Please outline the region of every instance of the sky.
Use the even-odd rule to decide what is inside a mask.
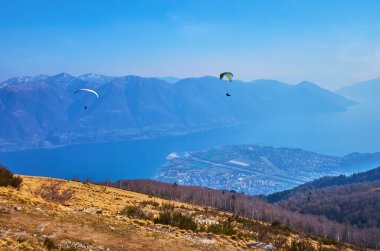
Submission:
[[[168,76],[185,77],[211,75],[217,76],[222,71],[232,71],[238,79],[248,81],[258,79],[274,79],[293,84],[306,80],[313,82],[332,90],[357,82],[380,77],[380,1],[373,0],[223,0],[63,0],[0,0],[0,82],[12,77],[42,74],[54,75],[63,71],[76,76],[87,73],[122,76],[131,74],[149,77],[155,76],[160,77]]]

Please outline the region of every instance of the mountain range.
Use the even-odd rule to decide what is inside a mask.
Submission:
[[[64,73],[52,76],[40,75],[33,77],[15,77],[0,84],[0,151],[9,151],[34,148],[48,148],[73,144],[149,138],[171,135],[178,135],[193,132],[254,122],[263,118],[293,114],[341,112],[355,103],[337,94],[321,88],[309,82],[303,82],[297,85],[290,85],[274,80],[258,80],[250,82],[235,81],[230,84],[213,77],[188,78],[169,83],[161,79],[135,76],[115,77],[96,74],[87,74],[77,77]],[[80,88],[90,88],[99,92],[99,98],[86,93],[74,93]],[[225,97],[226,88],[232,93],[231,97]]]

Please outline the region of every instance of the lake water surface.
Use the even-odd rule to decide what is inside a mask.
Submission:
[[[28,175],[49,176],[53,177],[70,178],[77,176],[82,179],[90,177],[94,180],[103,180],[107,178],[114,180],[121,179],[150,178],[154,176],[161,165],[165,164],[166,156],[170,153],[205,149],[228,144],[252,144],[300,148],[330,155],[343,155],[352,152],[373,152],[380,151],[380,123],[379,102],[375,100],[362,100],[360,104],[352,107],[347,112],[307,116],[294,116],[275,118],[264,121],[258,121],[252,124],[230,128],[220,129],[180,136],[146,140],[139,140],[120,142],[75,145],[52,149],[40,149],[6,153],[0,153],[0,163],[10,168],[13,172]]]

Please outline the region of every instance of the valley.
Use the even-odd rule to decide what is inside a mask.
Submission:
[[[367,170],[380,165],[380,153],[368,154],[351,154],[341,157],[324,155],[298,149],[269,147],[253,145],[234,145],[230,146],[219,147],[201,151],[179,153],[168,155],[167,164],[163,166],[155,177],[156,180],[184,185],[191,185],[208,187],[216,189],[220,189],[231,190],[248,194],[267,194],[277,192],[295,187],[306,182],[325,176],[329,176],[343,174],[349,174],[360,171]]]

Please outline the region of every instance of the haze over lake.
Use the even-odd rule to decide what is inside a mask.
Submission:
[[[328,155],[343,155],[353,152],[373,152],[380,151],[380,134],[376,133],[380,127],[380,119],[377,108],[380,103],[373,99],[354,100],[360,103],[349,107],[347,111],[334,113],[309,116],[303,115],[280,117],[241,126],[213,130],[181,136],[144,140],[135,140],[120,142],[73,145],[54,149],[41,149],[20,151],[16,152],[0,153],[1,164],[8,166],[13,172],[29,175],[36,175],[69,178],[76,176],[83,179],[89,177],[96,180],[109,179],[151,178],[155,175],[161,165],[165,163],[167,155],[173,152],[194,151],[229,144],[252,144],[300,148]]]

